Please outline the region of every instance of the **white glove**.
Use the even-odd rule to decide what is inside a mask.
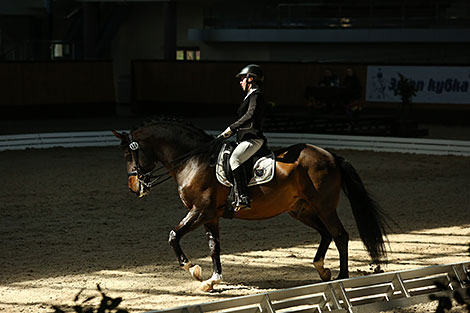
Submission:
[[[231,136],[233,132],[232,131],[229,126],[227,129],[218,136],[218,138],[222,137],[227,138]]]

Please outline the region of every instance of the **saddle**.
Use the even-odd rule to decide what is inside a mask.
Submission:
[[[268,150],[264,144],[263,147],[254,154],[250,159],[243,163],[242,167],[244,168],[248,180],[247,185],[248,187],[267,183],[273,179],[275,172],[275,160],[274,153]],[[215,169],[217,178],[220,183],[228,187],[233,187],[233,177],[229,162],[230,157],[236,146],[236,142],[225,142],[219,153]]]
[[[275,170],[276,166],[274,153],[267,149],[266,145],[263,145],[261,149],[256,152],[251,158],[242,164],[242,167],[246,174],[248,187],[267,183],[274,178]],[[231,188],[229,195],[228,195],[223,217],[231,219],[234,215],[234,208],[232,204],[235,198],[235,193],[233,185],[233,176],[229,162],[231,155],[236,146],[236,142],[225,142],[219,152],[215,168],[217,180],[222,184]]]

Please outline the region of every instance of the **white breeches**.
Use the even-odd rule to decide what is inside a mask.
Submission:
[[[264,140],[262,139],[248,139],[250,140],[243,141],[239,144],[237,146],[234,150],[229,160],[230,164],[232,170],[234,170],[247,160],[253,155],[262,147]]]

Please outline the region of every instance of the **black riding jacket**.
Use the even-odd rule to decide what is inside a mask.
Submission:
[[[237,112],[239,119],[230,125],[230,129],[237,134],[237,140],[238,142],[249,139],[265,139],[265,138],[262,132],[262,123],[266,107],[266,103],[263,95],[261,89],[254,89],[244,100],[239,107]]]

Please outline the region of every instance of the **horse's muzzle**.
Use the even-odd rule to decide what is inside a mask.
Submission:
[[[150,190],[150,189],[143,184],[138,178],[137,176],[129,176],[128,182],[128,186],[131,192],[135,193],[138,197],[142,197],[148,194]]]

